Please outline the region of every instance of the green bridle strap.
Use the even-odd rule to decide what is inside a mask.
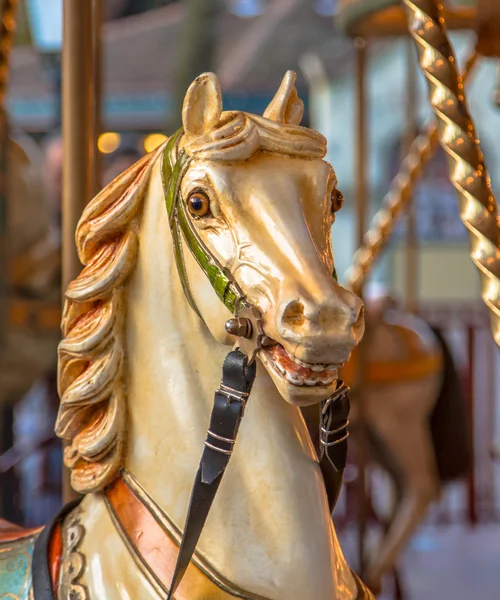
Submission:
[[[182,129],[175,133],[168,142],[163,155],[162,174],[166,205],[174,246],[174,254],[181,283],[189,304],[197,314],[201,316],[195,302],[190,288],[182,250],[182,238],[210,282],[218,297],[233,314],[243,306],[244,295],[232,276],[227,270],[223,268],[207,247],[199,235],[187,211],[186,205],[182,198],[181,189],[181,183],[192,159],[183,151],[176,157],[177,144],[183,132]]]
[[[168,143],[164,154],[162,158],[162,180],[165,196],[170,227],[172,235],[175,259],[180,280],[186,297],[191,308],[201,317],[193,297],[189,286],[181,243],[179,225],[175,218],[175,212],[174,204],[181,178],[180,175],[183,164],[179,163],[174,170],[170,163],[169,157],[175,148],[175,144],[182,131],[178,131],[175,135],[171,137]]]

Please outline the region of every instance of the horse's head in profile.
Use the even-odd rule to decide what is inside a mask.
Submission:
[[[260,357],[284,398],[293,404],[314,403],[327,397],[334,391],[339,368],[347,359],[363,333],[362,303],[356,296],[339,286],[333,275],[334,263],[331,241],[331,229],[342,200],[334,170],[323,158],[326,150],[326,140],[315,131],[299,126],[304,107],[294,87],[295,75],[289,71],[263,117],[242,113],[222,112],[222,99],[217,77],[208,73],[195,80],[188,91],[183,108],[184,150],[193,158],[181,181],[181,194],[197,233],[218,261],[234,278],[248,301],[260,310],[267,344],[260,352]],[[223,304],[206,301],[208,290],[197,287],[193,291],[195,303],[212,334],[223,343],[228,341],[224,328],[227,312]],[[200,273],[189,272],[189,282],[200,280]]]

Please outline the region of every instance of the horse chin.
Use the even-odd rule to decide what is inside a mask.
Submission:
[[[307,406],[316,404],[324,400],[330,396],[336,391],[338,382],[337,373],[333,380],[325,384],[318,383],[314,385],[307,385],[303,383],[294,383],[288,380],[285,375],[278,371],[268,353],[264,351],[259,353],[259,357],[272,379],[282,397],[289,403],[296,406]]]

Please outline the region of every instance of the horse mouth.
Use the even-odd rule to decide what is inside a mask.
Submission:
[[[265,363],[280,377],[286,380],[289,384],[300,387],[324,387],[331,386],[338,378],[338,373],[342,365],[338,364],[308,363],[299,359],[288,353],[281,344],[276,343],[271,346],[264,347],[261,351],[265,358]]]

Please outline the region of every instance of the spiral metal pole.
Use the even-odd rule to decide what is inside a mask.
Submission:
[[[363,238],[363,242],[353,257],[353,263],[347,273],[345,285],[359,295],[376,260],[387,244],[392,234],[398,218],[411,199],[413,187],[427,164],[433,157],[439,145],[439,135],[437,122],[433,117],[411,144],[407,156],[403,161],[400,170],[391,183],[390,190],[384,198],[378,211],[373,218],[370,228]],[[464,84],[472,73],[478,57],[478,52],[474,49],[466,61],[462,78]]]
[[[431,105],[437,118],[440,143],[447,155],[451,181],[458,193],[460,216],[469,233],[471,259],[478,269],[481,281],[481,293],[483,300],[490,310],[492,332],[496,342],[500,347],[500,223],[497,204],[491,188],[491,184],[473,122],[468,110],[462,77],[457,73],[456,60],[447,35],[441,5],[435,0],[402,0],[407,14],[409,31],[416,44],[421,69],[427,80]]]

